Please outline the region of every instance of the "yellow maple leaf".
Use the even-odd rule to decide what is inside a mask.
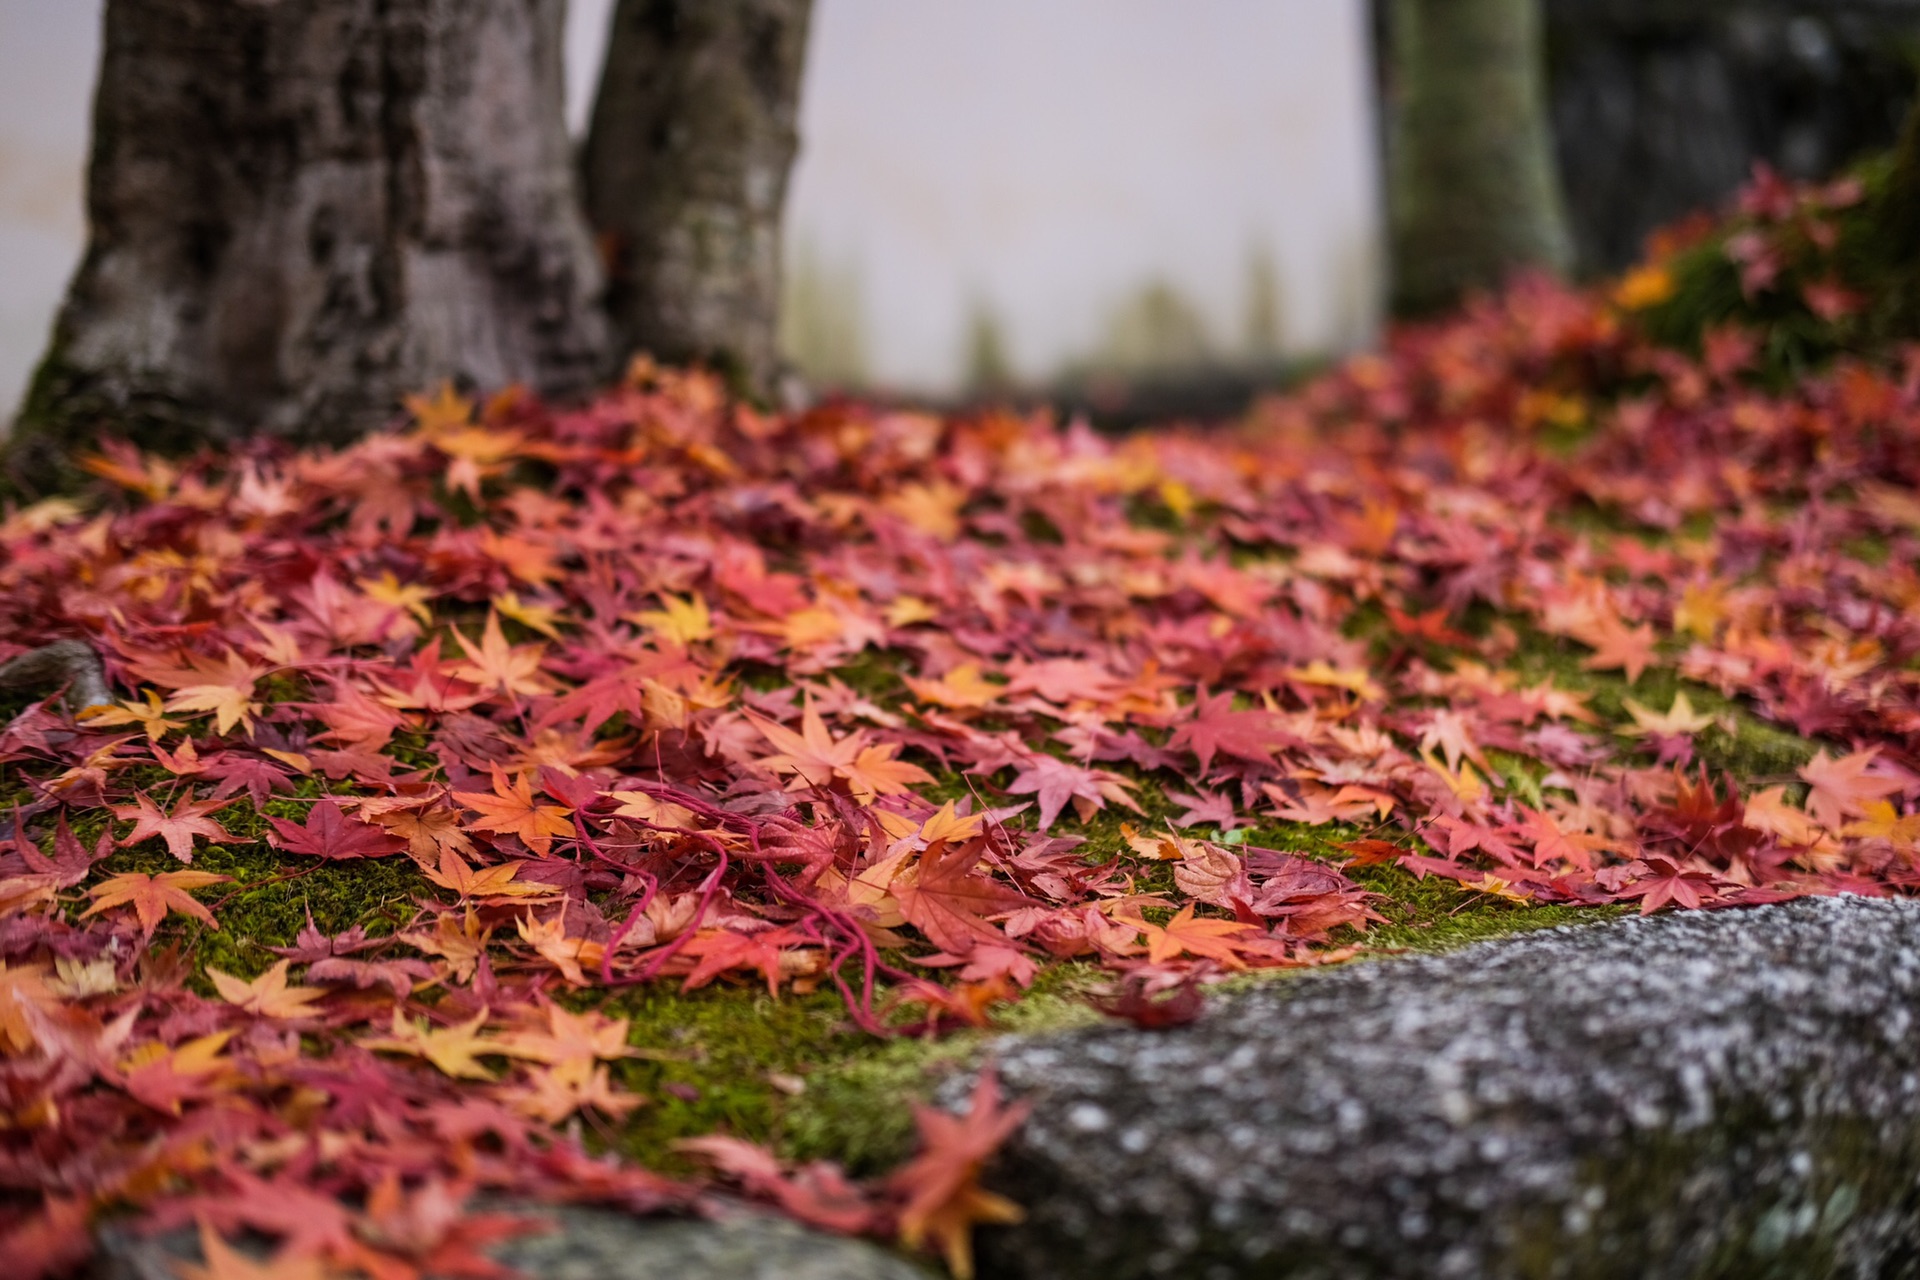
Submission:
[[[164,714],[166,709],[162,699],[152,689],[142,690],[143,701],[120,700],[112,704],[90,706],[79,712],[76,718],[89,724],[106,727],[134,724],[139,724],[149,740],[158,743],[167,732],[183,729],[184,722],[171,719]]]
[[[1303,667],[1292,668],[1285,673],[1288,679],[1306,684],[1345,689],[1368,701],[1379,700],[1385,696],[1384,691],[1365,670],[1335,668],[1323,659],[1315,659]]]
[[[978,709],[986,707],[997,701],[1003,691],[1003,686],[984,680],[979,663],[967,662],[954,667],[937,680],[924,680],[909,676],[904,677],[905,682],[921,700],[954,709]]]
[[[704,598],[693,593],[684,598],[662,592],[662,609],[647,610],[625,615],[627,619],[647,628],[664,641],[683,649],[694,643],[712,638],[714,631],[710,610]]]
[[[435,1028],[425,1018],[409,1019],[397,1008],[392,1013],[392,1035],[360,1040],[362,1047],[374,1050],[406,1054],[423,1058],[449,1077],[492,1081],[494,1074],[477,1060],[483,1056],[504,1056],[506,1050],[480,1032],[491,1014],[484,1008],[470,1020],[450,1027]]]
[[[1713,716],[1695,712],[1685,690],[1676,691],[1669,711],[1658,713],[1630,698],[1623,699],[1622,704],[1634,721],[1634,726],[1620,730],[1626,736],[1668,736],[1684,734],[1691,735],[1711,726],[1716,721]]]
[[[515,592],[505,592],[493,597],[491,604],[499,613],[555,640],[561,639],[557,627],[559,612],[554,607],[522,601]]]
[[[222,999],[244,1011],[268,1017],[293,1018],[312,1016],[317,1012],[307,1006],[327,994],[326,987],[290,986],[287,978],[290,961],[283,959],[250,982],[209,966],[206,971]]]
[[[368,598],[404,611],[424,626],[432,625],[431,602],[434,596],[429,588],[417,583],[401,584],[390,570],[375,578],[356,579],[356,585]]]
[[[456,393],[450,381],[443,381],[432,398],[419,395],[406,395],[402,401],[423,434],[431,435],[456,428],[465,427],[472,421],[474,401]]]
[[[1703,640],[1711,640],[1727,615],[1727,587],[1718,583],[1693,583],[1684,588],[1681,601],[1673,608],[1673,625],[1675,632],[1691,634]]]

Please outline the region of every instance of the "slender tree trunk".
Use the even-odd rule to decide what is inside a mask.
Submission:
[[[1534,266],[1563,271],[1569,263],[1569,241],[1554,164],[1544,81],[1543,36],[1538,0],[1391,0],[1387,37],[1388,176],[1393,307],[1398,314],[1415,314],[1450,305],[1469,289],[1497,286],[1517,268]]]
[[[770,395],[778,367],[775,339],[780,276],[779,231],[788,178],[797,147],[796,114],[811,0],[619,0],[584,155],[587,208],[609,270],[609,310],[624,348],[674,360],[704,359],[752,394]]]
[[[562,114],[560,0],[108,0],[88,186],[90,242],[8,450],[9,471],[29,489],[57,480],[66,449],[106,430],[162,448],[262,431],[304,441],[344,440],[391,418],[402,395],[449,377],[485,389],[521,381],[549,394],[580,390],[603,372],[607,352],[601,276],[579,207]]]

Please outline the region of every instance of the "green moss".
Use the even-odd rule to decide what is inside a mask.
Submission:
[[[1772,286],[1749,293],[1742,288],[1739,267],[1727,254],[1728,239],[1749,226],[1746,219],[1730,220],[1665,264],[1674,287],[1670,298],[1635,315],[1636,324],[1654,342],[1698,355],[1704,334],[1718,327],[1735,324],[1760,338],[1758,380],[1770,389],[1782,389],[1840,355],[1876,356],[1920,330],[1915,284],[1920,275],[1911,232],[1916,213],[1913,174],[1903,183],[1893,154],[1867,160],[1853,171],[1866,192],[1862,201],[1828,216],[1836,238],[1830,253],[1818,251],[1801,229],[1785,234],[1782,271]],[[1802,285],[1821,279],[1835,279],[1870,299],[1864,310],[1830,320],[1817,315],[1804,302]],[[1902,144],[1920,160],[1920,117],[1915,117]],[[1770,240],[1782,233],[1768,230]]]
[[[1558,688],[1590,694],[1587,706],[1615,731],[1634,724],[1625,704],[1628,698],[1654,711],[1666,711],[1683,690],[1696,711],[1731,723],[1731,731],[1721,723],[1705,729],[1694,738],[1696,758],[1712,772],[1730,774],[1745,788],[1792,780],[1818,749],[1818,744],[1757,716],[1745,703],[1730,699],[1711,687],[1684,679],[1670,667],[1649,667],[1630,683],[1621,672],[1589,672],[1582,664],[1590,651],[1577,643],[1529,628],[1519,630],[1521,643],[1509,666],[1528,681],[1551,677]],[[1629,740],[1621,738],[1621,747],[1631,747]]]
[[[193,869],[229,876],[234,883],[213,886],[195,895],[214,911],[221,927],[216,931],[179,914],[170,916],[157,935],[162,942],[177,941],[185,946],[197,974],[209,966],[250,978],[278,959],[266,947],[292,945],[310,910],[315,924],[329,936],[359,924],[376,937],[402,926],[414,916],[413,899],[436,892],[405,856],[332,862],[286,855],[263,843],[235,843],[200,848],[194,855]],[[101,876],[138,872],[156,874],[181,867],[157,840],[114,853],[96,869]],[[244,805],[220,815],[231,831],[245,824],[239,812]],[[92,838],[84,829],[75,829],[85,842]]]
[[[1386,920],[1370,928],[1363,939],[1370,950],[1404,949],[1423,952],[1442,951],[1523,931],[1616,918],[1628,913],[1629,908],[1520,903],[1492,894],[1470,890],[1444,877],[1432,876],[1422,879],[1395,864],[1351,869],[1350,878],[1381,896],[1375,908]]]

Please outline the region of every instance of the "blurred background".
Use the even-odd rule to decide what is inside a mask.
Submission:
[[[1387,16],[1358,0],[816,0],[801,103],[802,147],[786,212],[782,349],[813,383],[950,399],[1026,388],[1098,401],[1161,385],[1229,394],[1372,341],[1382,316],[1383,201],[1376,51]],[[1920,0],[1549,0],[1545,7],[1551,113],[1576,265],[1589,275],[1630,261],[1650,227],[1725,197],[1759,157],[1795,176],[1815,176],[1891,139],[1912,84],[1909,42]],[[81,188],[99,33],[99,0],[0,0],[0,404],[16,404],[84,241]],[[569,122],[583,130],[606,37],[611,0],[571,0],[567,45]]]

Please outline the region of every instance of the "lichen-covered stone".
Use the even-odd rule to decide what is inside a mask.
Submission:
[[[491,1250],[492,1256],[530,1280],[929,1280],[929,1273],[869,1243],[809,1231],[783,1220],[749,1212],[717,1221],[645,1219],[607,1210],[580,1208],[546,1209],[516,1205],[514,1212],[551,1219],[554,1231],[516,1237]],[[91,1280],[175,1280],[174,1262],[199,1260],[199,1250],[192,1232],[179,1232],[155,1241],[107,1231]]]
[[[1008,1089],[1036,1105],[988,1180],[1028,1209],[1023,1225],[983,1233],[983,1275],[1029,1277],[1778,1277],[1914,1275],[1920,1260],[1920,904],[1840,897],[1737,912],[1682,914],[1534,933],[1431,957],[1384,961],[1280,982],[1222,1000],[1193,1026],[1156,1034],[1119,1026],[1000,1042],[998,1068]]]

